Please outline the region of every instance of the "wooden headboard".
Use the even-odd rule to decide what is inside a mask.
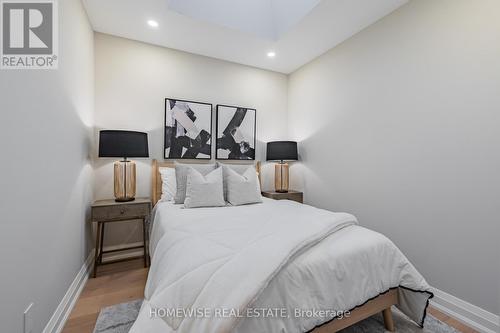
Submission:
[[[159,167],[174,168],[174,161],[159,161],[153,158],[152,169],[152,193],[151,198],[153,206],[160,200],[162,193],[162,181],[161,176],[159,172]],[[255,161],[255,167],[259,177],[259,181],[262,186],[261,173],[261,165],[260,161]],[[225,161],[224,164],[236,164],[229,161]],[[242,163],[237,163],[240,164]]]

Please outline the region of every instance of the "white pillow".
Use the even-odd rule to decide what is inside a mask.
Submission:
[[[206,175],[217,168],[215,164],[182,164],[175,162],[176,184],[176,188],[177,188],[174,200],[176,204],[184,203],[185,200],[186,190],[187,173],[189,168],[193,168],[199,172],[203,175]]]
[[[228,172],[226,171],[228,168],[236,172],[237,174],[242,175],[247,171],[249,167],[253,168],[253,169],[256,174],[258,180],[258,174],[256,170],[254,165],[242,164],[224,164],[217,161],[217,165],[223,167],[224,187],[224,197],[227,202],[227,182]]]
[[[227,201],[233,205],[241,205],[255,203],[261,203],[262,199],[260,186],[255,168],[253,166],[249,166],[245,172],[241,175],[239,174],[230,167],[224,166],[224,171],[226,176],[227,188]]]
[[[174,168],[160,167],[159,172],[161,176],[162,182],[162,193],[160,201],[173,201],[176,193],[176,181],[175,170]]]
[[[222,168],[219,167],[205,176],[193,168],[189,168],[187,172],[187,182],[186,195],[184,203],[184,208],[209,207],[214,207],[225,206],[225,201],[223,195],[223,185]]]

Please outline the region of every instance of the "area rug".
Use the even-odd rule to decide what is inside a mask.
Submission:
[[[128,333],[138,314],[143,300],[137,300],[130,302],[103,308],[99,314],[95,328],[93,333]],[[427,314],[423,330],[408,319],[407,317],[397,310],[393,310],[393,314],[397,333],[460,333],[458,331],[430,315]],[[346,329],[341,331],[343,333],[386,333],[383,323],[383,319],[381,315],[376,315]]]

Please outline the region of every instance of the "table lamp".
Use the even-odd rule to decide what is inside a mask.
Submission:
[[[127,159],[134,158],[149,157],[148,142],[147,133],[131,131],[115,130],[101,130],[99,136],[99,157],[105,157],[122,158],[122,160],[114,163],[114,191],[115,201],[120,202],[135,201],[136,189],[136,163]]]
[[[289,161],[298,160],[297,142],[291,141],[276,141],[272,142],[267,142],[267,161],[280,161],[275,166],[275,191],[277,192],[284,193],[288,192],[289,186],[289,165],[284,161]]]

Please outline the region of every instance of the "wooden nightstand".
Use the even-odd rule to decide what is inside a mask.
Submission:
[[[93,276],[95,279],[98,265],[106,264],[129,260],[138,258],[129,258],[111,261],[103,262],[103,254],[134,249],[143,248],[144,267],[148,266],[147,231],[146,221],[150,214],[152,205],[150,200],[146,198],[138,198],[133,201],[127,202],[116,202],[113,200],[100,200],[95,202],[92,206],[92,222],[97,222],[96,243],[96,247],[94,263]],[[106,223],[109,223],[129,220],[142,220],[143,236],[143,245],[115,250],[103,251],[103,244],[105,227]]]
[[[295,201],[301,203],[303,203],[303,192],[295,191],[291,190],[285,193],[284,193],[272,191],[262,191],[262,195],[265,197],[277,200],[290,200]]]

